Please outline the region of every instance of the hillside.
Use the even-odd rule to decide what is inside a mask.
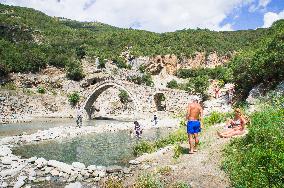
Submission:
[[[267,30],[261,29],[245,31],[225,32],[220,32],[198,29],[197,30],[187,29],[179,31],[160,34],[141,30],[122,29],[96,22],[92,23],[88,22],[79,22],[61,18],[50,17],[40,12],[33,9],[9,6],[0,4],[0,16],[1,26],[0,38],[1,60],[0,65],[2,74],[9,72],[24,72],[31,71],[35,72],[49,64],[59,67],[74,66],[80,67],[78,62],[76,61],[86,55],[100,57],[100,59],[110,59],[116,61],[124,61],[119,58],[120,53],[128,46],[132,46],[131,53],[134,57],[143,56],[149,56],[170,54],[174,54],[179,57],[184,56],[192,56],[197,52],[204,52],[208,54],[211,52],[216,52],[221,55],[226,55],[244,48],[252,44],[268,32]]]

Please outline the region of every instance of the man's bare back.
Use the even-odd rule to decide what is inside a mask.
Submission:
[[[200,120],[201,116],[202,118],[203,112],[202,108],[199,103],[195,102],[192,102],[194,103],[190,103],[188,106],[187,113],[187,120]]]

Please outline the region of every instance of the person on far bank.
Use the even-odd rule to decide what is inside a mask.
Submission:
[[[158,119],[156,115],[154,115],[152,122],[154,122],[154,126],[156,126],[158,122]]]
[[[78,128],[79,126],[79,129],[82,125],[83,114],[82,109],[79,103],[76,110],[76,122]]]
[[[193,102],[188,105],[186,117],[187,123],[187,131],[189,140],[189,144],[190,148],[189,154],[194,154],[192,153],[197,152],[197,148],[199,141],[198,135],[203,127],[202,120],[203,114],[203,110],[201,106],[198,101],[198,99],[194,99]]]

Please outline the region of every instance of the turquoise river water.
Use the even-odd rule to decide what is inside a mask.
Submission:
[[[98,133],[93,133],[73,138],[68,138],[60,140],[43,141],[35,144],[29,144],[14,148],[12,153],[27,158],[34,156],[41,157],[50,160],[56,160],[71,164],[71,163],[76,161],[84,163],[86,165],[100,165],[107,166],[114,165],[127,166],[129,161],[130,160],[135,158],[132,148],[136,144],[142,140],[131,137],[129,130],[125,131]],[[67,119],[45,119],[23,124],[0,125],[0,136],[17,135],[25,132],[29,134],[37,131],[57,126],[66,126],[75,125],[74,120]],[[151,140],[155,140],[165,136],[172,130],[170,129],[152,128],[154,129],[144,130],[142,139]],[[114,123],[114,121],[106,120],[95,120],[84,123],[90,126],[96,126],[101,124]]]

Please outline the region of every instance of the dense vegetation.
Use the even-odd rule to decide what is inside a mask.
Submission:
[[[267,86],[273,87],[279,82],[284,80],[284,20],[281,20],[274,23],[272,27],[268,30],[268,34],[263,37],[260,41],[241,51],[225,66],[220,66],[213,69],[206,68],[192,69],[180,69],[177,74],[178,77],[190,79],[186,85],[171,83],[167,86],[173,88],[173,87],[190,91],[194,90],[204,95],[208,85],[208,80],[206,77],[210,79],[219,79],[222,83],[231,82],[235,83],[237,87],[236,89],[239,99],[244,99],[252,88],[258,84],[263,83]]]
[[[279,82],[284,80],[284,19],[279,21],[275,22],[269,31],[269,34],[254,46],[249,49],[241,51],[230,63],[228,67],[232,73],[232,82],[236,83],[237,87],[237,93],[239,93],[242,98],[246,97],[249,91],[255,86],[261,83],[263,83],[268,86],[275,86]]]
[[[149,56],[171,54],[175,54],[180,58],[191,56],[198,51],[209,53],[215,51],[220,55],[226,55],[231,56],[231,53],[237,51],[238,53],[229,64],[224,67],[218,67],[214,69],[178,70],[178,76],[182,78],[189,78],[188,83],[180,85],[175,83],[169,83],[169,87],[205,94],[208,84],[208,78],[217,79],[227,82],[234,82],[237,86],[237,92],[241,97],[245,97],[252,88],[254,86],[262,82],[272,86],[279,81],[284,79],[284,57],[283,53],[284,49],[284,20],[277,21],[270,29],[261,29],[244,31],[226,32],[220,32],[198,29],[196,30],[188,29],[160,34],[146,31],[129,29],[123,29],[96,22],[80,22],[59,18],[50,17],[38,11],[32,9],[9,6],[0,4],[0,76],[4,76],[11,72],[36,72],[48,65],[51,65],[65,69],[67,73],[67,77],[74,80],[80,80],[85,76],[82,69],[80,60],[86,56],[95,56],[100,58],[100,67],[104,67],[105,59],[110,59],[120,68],[131,68],[120,55],[125,49],[129,49],[133,56]],[[141,84],[151,85],[153,84],[147,73],[140,77],[131,78],[131,81]],[[141,72],[146,71],[141,67]]]
[[[208,53],[215,51],[220,54],[229,56],[231,52],[239,50],[252,44],[265,34],[268,30],[262,29],[248,31],[226,32],[217,32],[199,29],[195,30],[190,29],[167,33],[160,34],[146,31],[118,28],[96,22],[80,22],[57,18],[50,17],[38,11],[32,9],[9,6],[0,4],[0,19],[1,23],[0,28],[0,72],[3,76],[9,72],[35,72],[48,65],[52,65],[66,69],[68,73],[69,78],[76,80],[81,79],[84,75],[81,70],[79,60],[87,56],[95,56],[100,57],[100,63],[105,59],[110,59],[115,61],[120,68],[129,68],[125,64],[119,57],[122,51],[131,46],[131,54],[135,56],[148,56],[170,54],[175,54],[181,57],[193,55],[197,51],[204,51]],[[75,70],[71,71],[75,66]]]
[[[284,100],[278,99],[278,101],[273,101],[274,106],[266,107],[266,109],[262,111],[254,113],[251,117],[251,123],[249,127],[249,133],[243,138],[233,140],[225,151],[225,157],[224,168],[229,174],[234,187],[284,187],[284,142],[283,138],[284,134],[284,110],[283,108]]]

